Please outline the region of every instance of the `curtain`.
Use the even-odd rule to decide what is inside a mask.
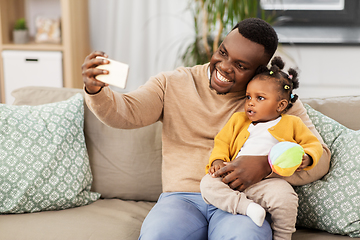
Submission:
[[[125,91],[132,91],[145,83],[150,77],[162,71],[172,70],[181,65],[180,55],[186,45],[195,36],[191,12],[187,9],[189,0],[89,0],[89,10],[90,42],[92,50],[98,50],[106,52],[109,58],[129,64],[130,68],[127,84]]]

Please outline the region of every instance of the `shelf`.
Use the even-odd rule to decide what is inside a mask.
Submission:
[[[81,66],[85,58],[90,52],[88,21],[88,0],[0,0],[0,53],[4,50],[37,51],[62,51],[63,87],[70,88],[83,88]],[[23,17],[31,19],[36,15],[35,12],[39,14],[41,12],[55,16],[60,15],[61,22],[60,26],[61,30],[61,44],[47,43],[36,43],[33,41],[26,44],[16,44],[12,43],[12,29],[16,20]],[[0,56],[0,102],[4,102],[4,91],[5,93],[4,78],[3,59]]]
[[[60,44],[41,44],[33,42],[29,42],[31,43],[23,44],[3,44],[2,47],[3,50],[22,50],[41,51],[63,51],[63,46]]]

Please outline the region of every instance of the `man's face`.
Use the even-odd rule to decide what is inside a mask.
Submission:
[[[211,74],[210,81],[210,87],[214,89],[219,94],[225,94],[231,92],[238,92],[245,95],[246,85],[254,75],[257,68],[261,65],[267,65],[269,58],[264,51],[264,46],[251,41],[240,34],[236,28],[228,34],[218,49],[213,55],[210,61],[210,70]]]

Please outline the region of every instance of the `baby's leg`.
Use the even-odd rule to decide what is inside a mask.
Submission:
[[[292,187],[289,183],[282,179],[276,178],[271,178],[262,181],[252,186],[245,190],[247,197],[252,200],[264,207],[266,211],[270,212],[273,221],[272,226],[274,236],[273,240],[291,240],[292,233],[296,231],[295,227],[297,214],[298,203],[298,199],[297,195]]]
[[[211,204],[220,209],[227,212],[234,214],[240,214],[249,216],[253,220],[255,224],[261,227],[264,221],[266,213],[264,209],[259,205],[248,199],[247,199],[246,195],[242,192],[232,190],[228,185],[222,182],[221,178],[214,178],[207,174],[203,178],[200,184],[201,193],[203,198],[206,203]]]

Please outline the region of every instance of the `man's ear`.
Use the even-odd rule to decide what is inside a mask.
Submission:
[[[279,101],[278,105],[277,112],[279,112],[279,113],[284,111],[288,105],[288,100],[284,99],[283,99]]]

